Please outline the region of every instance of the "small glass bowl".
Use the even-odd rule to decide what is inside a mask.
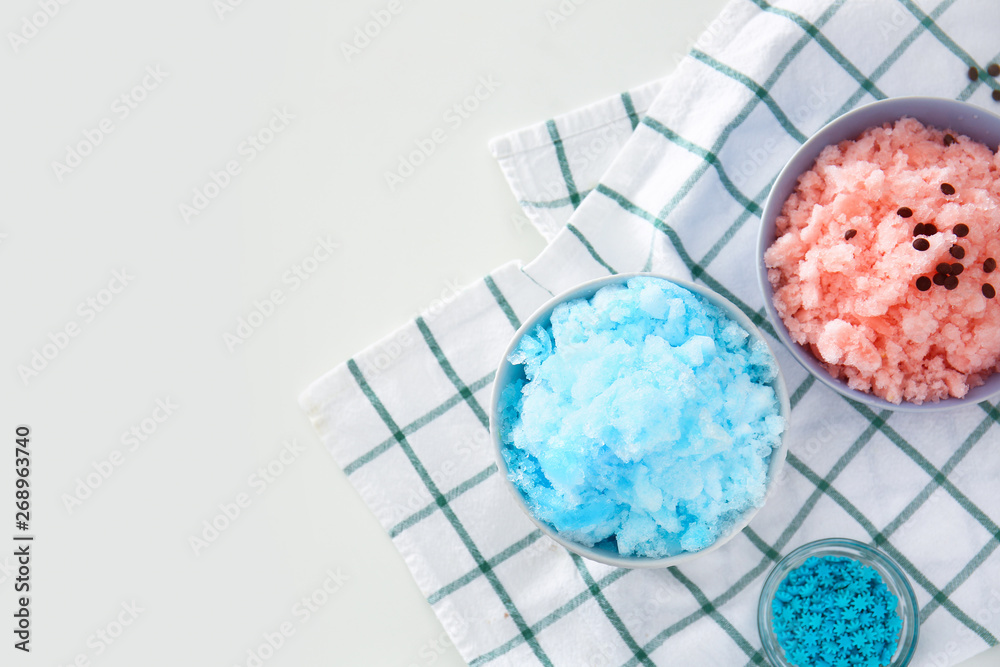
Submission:
[[[850,558],[876,570],[888,588],[898,599],[897,611],[903,623],[895,653],[891,662],[883,667],[904,667],[909,664],[916,648],[918,636],[918,608],[913,590],[907,578],[898,565],[882,552],[861,542],[842,538],[832,538],[811,542],[791,552],[776,564],[765,580],[758,607],[757,623],[764,652],[773,667],[809,667],[788,662],[774,632],[771,605],[779,585],[791,571],[799,567],[810,557],[834,556]]]

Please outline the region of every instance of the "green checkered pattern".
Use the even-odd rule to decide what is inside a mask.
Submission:
[[[763,579],[780,556],[806,541],[835,536],[859,539],[883,549],[901,565],[914,586],[920,610],[921,638],[913,665],[954,664],[997,643],[1000,632],[1000,407],[984,402],[935,417],[880,411],[841,398],[810,377],[774,342],[792,397],[788,460],[773,494],[748,528],[717,552],[680,567],[659,571],[629,571],[596,564],[571,555],[536,530],[511,500],[493,463],[487,415],[493,372],[512,333],[549,296],[584,280],[616,272],[651,270],[693,278],[732,300],[770,334],[754,277],[754,241],[763,202],[776,173],[799,144],[829,120],[860,104],[890,96],[931,93],[996,108],[985,66],[1000,57],[1000,13],[994,0],[841,0],[833,2],[734,0],[669,79],[497,140],[492,147],[531,220],[553,236],[548,248],[532,264],[508,264],[316,381],[300,399],[321,437],[391,537],[464,658],[472,665],[766,665],[756,630],[756,606]],[[965,77],[970,65],[981,68],[976,83]]]

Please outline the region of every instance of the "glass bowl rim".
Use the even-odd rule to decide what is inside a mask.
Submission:
[[[765,641],[765,637],[773,637],[770,624],[770,605],[778,586],[791,571],[813,555],[817,555],[826,548],[839,548],[844,551],[853,552],[881,565],[886,572],[879,572],[885,582],[884,573],[888,573],[890,581],[886,583],[898,598],[904,614],[908,619],[908,625],[904,625],[899,641],[903,651],[888,667],[904,667],[911,662],[919,639],[919,609],[913,588],[901,567],[888,555],[874,546],[849,538],[825,538],[809,542],[788,553],[773,566],[765,579],[758,602],[757,625],[763,651],[770,664],[776,667],[787,667],[792,664],[776,653],[775,649]],[[903,636],[908,627],[912,630]]]

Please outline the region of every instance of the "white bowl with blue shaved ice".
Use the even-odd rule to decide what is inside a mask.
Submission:
[[[587,282],[547,302],[521,326],[504,354],[494,382],[490,421],[498,466],[517,502],[540,529],[572,552],[596,561],[620,567],[668,567],[714,550],[739,533],[763,505],[785,459],[789,407],[787,391],[774,355],[752,321],[729,301],[704,287],[652,274],[619,274]]]

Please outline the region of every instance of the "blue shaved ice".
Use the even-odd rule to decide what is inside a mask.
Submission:
[[[546,322],[526,333],[508,358],[524,375],[503,388],[499,401],[499,428],[503,455],[511,478],[533,515],[571,541],[588,546],[602,545],[629,556],[662,557],[706,549],[765,499],[770,455],[778,447],[785,424],[772,383],[779,372],[766,343],[752,336],[717,307],[689,291],[662,279],[636,276],[623,285],[604,286],[592,298],[560,303]]]

